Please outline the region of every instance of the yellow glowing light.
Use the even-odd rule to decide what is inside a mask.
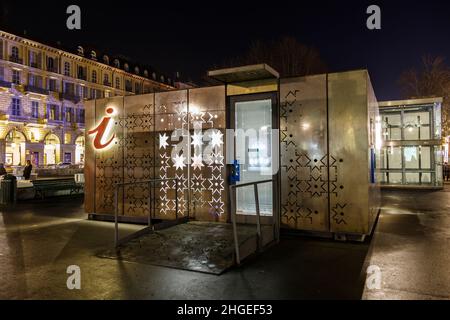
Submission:
[[[303,123],[301,127],[304,129],[302,130],[306,130],[305,131],[310,129],[310,124],[308,123]]]

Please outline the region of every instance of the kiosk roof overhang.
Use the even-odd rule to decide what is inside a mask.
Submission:
[[[268,79],[279,79],[279,73],[267,64],[258,64],[256,65],[251,65],[239,67],[235,67],[215,70],[208,71],[208,76],[216,80],[220,81],[224,83],[234,83],[239,82],[259,80]]]

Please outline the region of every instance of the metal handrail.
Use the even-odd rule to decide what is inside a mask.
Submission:
[[[259,181],[247,183],[236,185],[229,185],[229,193],[232,198],[230,202],[231,208],[231,217],[233,228],[234,243],[235,245],[236,261],[239,266],[240,264],[240,253],[238,240],[237,229],[237,214],[235,206],[236,196],[235,192],[233,192],[233,189],[241,188],[243,187],[254,186],[255,206],[256,207],[257,225],[258,249],[261,249],[261,238],[262,240],[261,231],[261,221],[259,201],[258,184],[273,183],[273,180],[266,180],[264,181]],[[275,226],[275,216],[273,225]]]
[[[119,189],[121,186],[149,184],[149,207],[148,226],[144,229],[127,236],[127,240],[133,238],[133,235],[142,234],[142,231],[153,231],[152,220],[151,222],[152,214],[152,191],[154,187],[154,184],[158,182],[175,181],[175,216],[178,220],[178,178],[167,178],[163,179],[153,179],[141,181],[133,182],[119,183],[115,183],[114,201],[115,213],[115,236],[114,241],[116,249],[121,243],[119,240],[118,215],[118,199]]]

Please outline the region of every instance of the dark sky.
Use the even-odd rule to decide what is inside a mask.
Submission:
[[[270,8],[261,1],[233,1],[183,2],[146,0],[117,1],[38,1],[28,2],[2,0],[0,29],[13,31],[26,30],[29,38],[51,43],[60,41],[66,46],[75,48],[78,44],[93,45],[112,54],[122,54],[136,61],[149,64],[164,72],[180,71],[186,77],[197,79],[212,66],[243,52],[253,40],[272,40],[284,35],[294,36],[301,42],[316,47],[331,71],[368,68],[379,100],[402,98],[397,82],[402,71],[420,65],[421,56],[428,54],[450,57],[450,1],[364,1],[271,1]],[[69,31],[66,27],[66,7],[71,4],[78,4],[82,10],[82,31]],[[371,4],[380,5],[382,12],[382,31],[369,31],[366,27],[366,8]]]

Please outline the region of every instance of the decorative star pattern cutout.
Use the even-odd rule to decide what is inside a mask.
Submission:
[[[194,157],[192,157],[192,168],[195,170],[201,170],[204,166],[202,156],[201,154],[197,155],[194,155]]]
[[[178,153],[172,160],[177,171],[178,170],[183,170],[186,165],[185,163],[186,159],[183,154],[179,155]]]
[[[210,142],[212,147],[221,147],[219,146],[223,145],[223,135],[220,130],[214,130],[214,131],[211,135],[211,142]]]
[[[202,134],[198,132],[194,132],[193,136],[192,134],[191,136],[192,140],[191,144],[195,147],[201,147],[203,144],[203,134]]]
[[[169,146],[169,143],[167,141],[169,137],[168,137],[165,132],[162,136],[160,133],[159,138],[159,148],[162,149],[167,149],[165,148]]]

